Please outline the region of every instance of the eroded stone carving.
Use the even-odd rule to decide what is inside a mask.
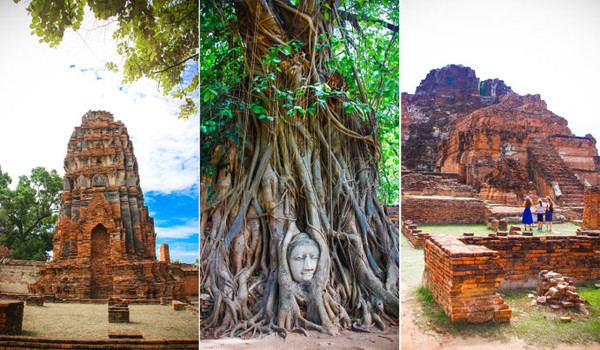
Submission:
[[[320,251],[317,243],[311,239],[309,235],[305,233],[300,233],[293,238],[288,247],[288,262],[293,279],[297,282],[303,282],[311,280],[315,273],[320,254]]]

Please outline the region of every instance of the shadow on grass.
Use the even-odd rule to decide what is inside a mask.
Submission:
[[[501,324],[490,322],[483,324],[472,324],[465,322],[452,323],[441,307],[436,304],[430,292],[425,287],[419,287],[414,291],[417,295],[422,313],[416,316],[416,321],[419,326],[425,328],[430,328],[439,333],[446,333],[452,336],[465,338],[477,336],[505,342],[512,337],[521,338],[531,345],[547,347],[554,347],[564,344],[579,344],[600,343],[600,289],[594,288],[593,284],[578,285],[578,293],[589,301],[579,309],[563,309],[556,311],[552,310],[548,305],[531,305],[531,300],[528,296],[531,290],[518,290],[507,292],[501,296],[513,311],[510,324]],[[560,316],[571,316],[572,322],[564,322],[560,320]]]

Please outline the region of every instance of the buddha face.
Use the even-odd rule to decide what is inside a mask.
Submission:
[[[289,246],[288,262],[293,279],[297,282],[302,282],[311,280],[315,273],[320,253],[316,242],[309,238],[307,234],[303,233],[294,238]]]

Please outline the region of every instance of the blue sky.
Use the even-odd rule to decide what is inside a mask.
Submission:
[[[122,75],[106,70],[105,65],[108,61],[120,62],[112,36],[111,26],[87,16],[79,33],[67,31],[61,44],[55,49],[39,42],[39,38],[30,35],[30,19],[25,10],[26,4],[15,4],[11,1],[1,1],[0,7],[0,46],[3,50],[0,60],[0,103],[0,168],[14,179],[21,175],[29,175],[32,168],[39,166],[56,170],[64,176],[63,164],[69,138],[75,127],[81,125],[81,118],[88,110],[105,110],[124,123],[132,141],[139,168],[140,183],[151,215],[154,219],[157,236],[157,247],[164,242],[170,244],[170,258],[193,263],[198,254],[199,117],[183,120],[177,118],[180,102],[162,95],[155,81],[143,78],[131,84],[122,84]]]

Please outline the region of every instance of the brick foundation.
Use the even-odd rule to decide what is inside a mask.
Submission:
[[[536,286],[538,273],[543,270],[551,270],[573,278],[578,282],[591,281],[600,278],[600,238],[585,236],[508,236],[506,237],[465,237],[460,240],[466,244],[483,246],[495,251],[498,255],[500,263],[506,271],[507,277],[500,284],[499,288],[503,290]]]
[[[404,196],[402,202],[402,207],[401,216],[403,221],[409,219],[418,225],[429,224],[472,224],[484,222],[485,214],[485,205],[481,200],[472,198],[436,196]]]
[[[500,322],[509,322],[511,311],[497,293],[497,289],[504,290],[536,286],[538,273],[543,270],[551,270],[570,277],[579,282],[594,281],[600,278],[600,237],[580,236],[516,236],[486,237],[435,235],[426,241],[424,247],[425,268],[423,276],[423,285],[430,290],[434,298],[453,322],[461,320],[477,323],[493,320]]]
[[[481,323],[489,321],[504,322],[509,322],[512,311],[497,292],[500,282],[505,278],[506,274],[499,261],[497,253],[485,247],[465,244],[455,237],[443,235],[431,237],[424,244],[425,269],[423,275],[423,284],[432,294],[437,303],[441,306],[453,322],[464,321],[475,323]]]
[[[402,222],[402,231],[403,235],[407,238],[412,247],[417,248],[422,248],[426,240],[429,236],[429,233],[422,232],[412,221],[408,220]]]
[[[0,334],[17,335],[21,333],[22,329],[23,317],[24,303],[21,301],[6,301],[4,302],[0,302]]]

